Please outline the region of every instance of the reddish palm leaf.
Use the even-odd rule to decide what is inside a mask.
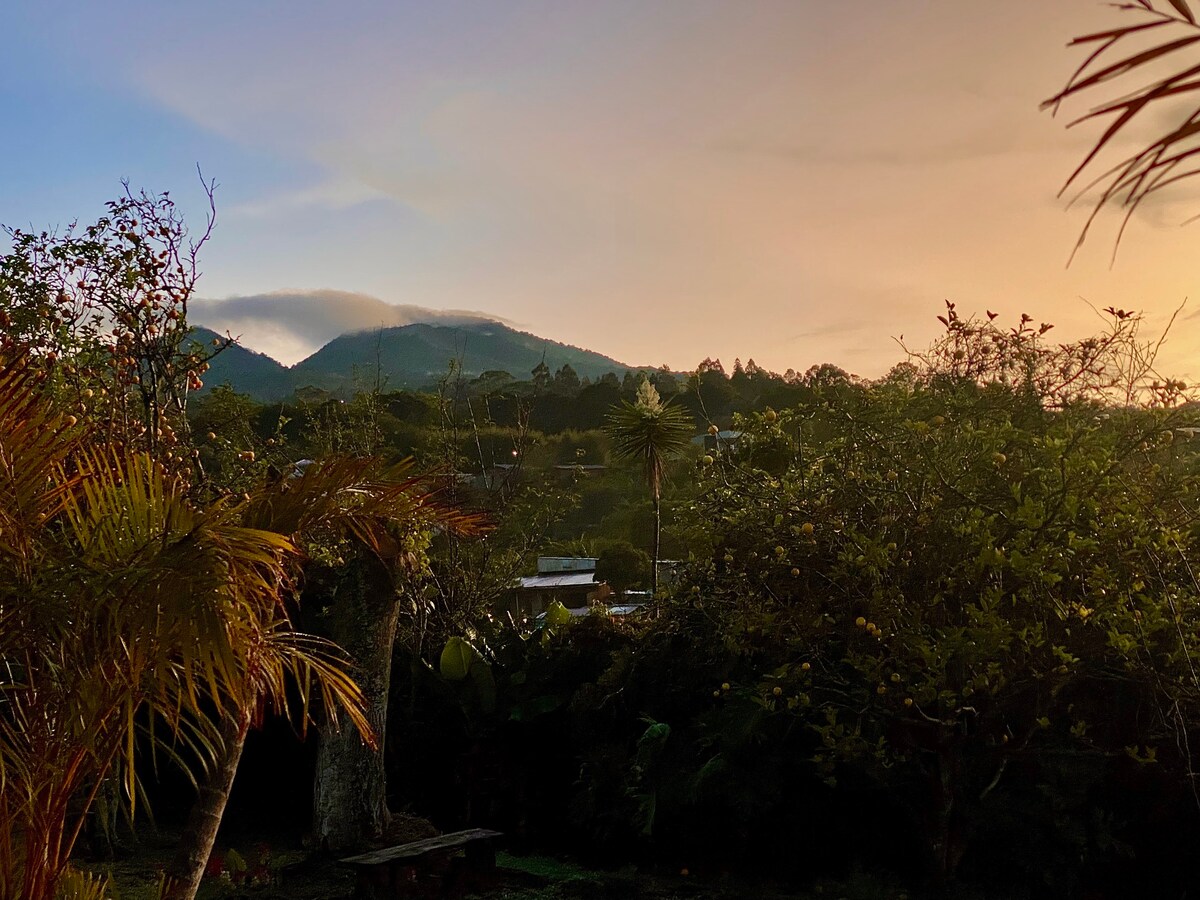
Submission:
[[[1069,128],[1095,119],[1113,117],[1096,142],[1065,182],[1061,192],[1070,190],[1135,119],[1149,111],[1160,111],[1170,102],[1200,89],[1200,64],[1190,61],[1200,48],[1200,26],[1187,0],[1168,0],[1171,9],[1159,8],[1155,0],[1140,0],[1135,4],[1123,4],[1120,9],[1142,14],[1143,20],[1076,38],[1070,46],[1097,45],[1071,77],[1064,88],[1041,105],[1056,112],[1063,103],[1117,80],[1128,80],[1149,72],[1152,65],[1180,61],[1168,74],[1151,74],[1133,90],[1121,97],[1101,103],[1069,123]],[[1195,173],[1195,169],[1180,169],[1180,163],[1200,153],[1200,102],[1180,115],[1180,121],[1145,147],[1110,166],[1079,191],[1076,201],[1097,187],[1099,191],[1077,241],[1075,251],[1082,245],[1102,209],[1114,205],[1125,211],[1116,242],[1117,247],[1133,213],[1151,195]],[[1109,63],[1106,59],[1137,37],[1159,29],[1171,31],[1172,36],[1148,48],[1137,50]],[[1178,36],[1180,28],[1190,33]]]

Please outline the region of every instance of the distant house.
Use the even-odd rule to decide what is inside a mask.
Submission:
[[[478,490],[492,491],[512,485],[518,478],[521,469],[515,464],[506,464],[502,463],[489,466],[480,475],[474,476],[473,483]]]
[[[690,440],[693,445],[701,445],[706,451],[729,450],[736,449],[743,435],[742,431],[722,430],[715,434],[706,433],[695,436]]]
[[[569,609],[586,610],[592,602],[603,602],[612,592],[607,583],[595,581],[596,558],[579,557],[539,557],[537,563],[537,574],[520,578],[515,590],[511,607],[512,614],[535,616],[545,610],[548,605],[556,601]]]

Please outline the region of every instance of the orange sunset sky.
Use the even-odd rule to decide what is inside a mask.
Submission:
[[[1066,41],[1124,18],[1095,0],[1021,0],[999,3],[923,0],[678,2],[344,3],[290,2],[118,3],[25,4],[0,36],[0,97],[8,144],[0,191],[0,221],[20,227],[94,218],[125,176],[136,186],[173,191],[192,220],[203,219],[195,163],[219,182],[217,231],[203,258],[202,295],[234,302],[196,309],[199,322],[232,329],[247,344],[292,363],[343,329],[408,321],[388,305],[480,311],[550,338],[594,349],[626,362],[691,369],[705,356],[749,360],[779,371],[828,361],[871,377],[901,358],[897,335],[919,345],[934,335],[945,298],[967,311],[1056,322],[1062,338],[1084,335],[1100,324],[1089,304],[1144,310],[1155,327],[1190,296],[1163,353],[1171,375],[1200,374],[1200,291],[1197,286],[1199,227],[1179,224],[1200,211],[1200,180],[1139,211],[1111,268],[1114,221],[1106,218],[1069,269],[1065,265],[1084,219],[1055,194],[1097,134],[1037,110],[1082,58]],[[238,299],[276,292],[277,302],[247,307]]]

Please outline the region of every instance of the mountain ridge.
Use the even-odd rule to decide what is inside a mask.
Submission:
[[[427,387],[450,371],[452,362],[458,364],[463,375],[474,376],[490,371],[504,371],[521,380],[543,361],[551,373],[569,364],[580,377],[598,378],[609,372],[644,371],[652,367],[631,366],[597,352],[545,338],[492,320],[449,325],[420,323],[354,331],[340,335],[289,368],[267,355],[247,348],[234,340],[213,359],[205,378],[206,390],[225,384],[256,399],[279,401],[301,388],[311,386],[336,392],[348,392],[363,380],[381,381],[393,389]],[[206,327],[192,329],[198,343],[227,339]]]

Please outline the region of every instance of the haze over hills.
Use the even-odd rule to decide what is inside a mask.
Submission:
[[[260,400],[280,400],[301,387],[312,386],[334,391],[352,391],[357,384],[372,385],[378,377],[387,388],[417,388],[430,385],[447,373],[452,360],[459,362],[468,377],[491,371],[504,371],[523,381],[542,360],[552,373],[568,363],[580,377],[596,379],[609,372],[618,374],[644,367],[631,366],[592,351],[567,345],[514,329],[497,322],[483,321],[448,325],[421,323],[342,334],[290,368],[267,356],[234,343],[214,358],[204,380],[207,389],[224,384]],[[197,326],[194,332],[198,340],[208,342],[221,337],[214,331]]]

